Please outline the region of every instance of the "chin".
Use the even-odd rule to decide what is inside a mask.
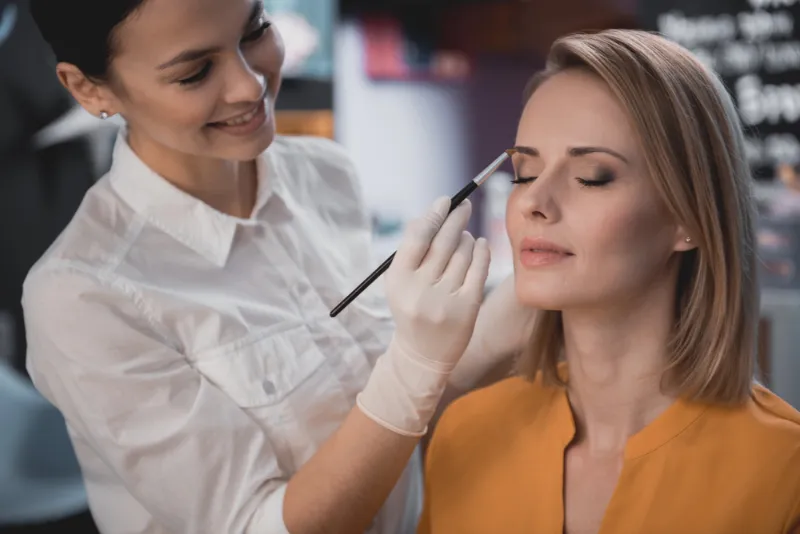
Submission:
[[[523,280],[518,275],[515,279],[515,291],[518,302],[524,306],[541,310],[548,310],[561,311],[574,305],[581,299],[564,284],[541,283],[531,280]]]
[[[212,150],[217,158],[232,161],[250,161],[260,156],[272,143],[276,137],[276,133],[274,127],[270,127],[249,138],[226,140],[223,146],[214,147]]]
[[[517,282],[515,290],[518,302],[524,306],[544,310],[562,310],[566,303],[565,295],[561,295],[559,291],[546,290],[543,288],[534,288],[527,284],[521,284]]]

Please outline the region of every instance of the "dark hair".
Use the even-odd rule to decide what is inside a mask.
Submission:
[[[89,78],[100,81],[108,80],[109,67],[117,49],[115,38],[115,29],[142,5],[145,0],[30,0],[30,12],[44,39],[50,46],[58,62],[66,62],[75,65]]]

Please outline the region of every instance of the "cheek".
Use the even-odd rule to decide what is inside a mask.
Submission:
[[[518,233],[524,230],[525,222],[525,218],[521,209],[520,200],[520,196],[517,192],[519,189],[515,187],[512,190],[507,200],[505,216],[506,231],[509,238],[513,243],[517,237]]]
[[[201,85],[193,89],[184,90],[180,86],[171,84],[161,84],[157,86],[146,86],[142,85],[134,88],[131,94],[130,108],[134,114],[128,121],[135,123],[148,124],[148,128],[160,129],[168,126],[170,130],[195,129],[206,124],[212,116],[217,98],[217,94],[210,84]]]
[[[641,275],[645,276],[654,269],[665,263],[672,251],[674,228],[666,211],[655,202],[649,202],[640,198],[603,206],[598,204],[583,211],[580,247],[584,250],[582,266],[592,270],[600,276],[607,275],[612,277],[621,276],[633,280]]]

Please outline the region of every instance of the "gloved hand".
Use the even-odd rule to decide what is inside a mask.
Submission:
[[[449,384],[461,393],[471,389],[493,368],[502,363],[510,363],[512,359],[519,355],[530,340],[537,310],[521,304],[517,299],[513,273],[488,294],[481,307],[472,337],[464,354],[449,377]]]
[[[448,216],[450,198],[443,197],[435,202],[431,210],[424,216],[411,222],[406,230],[393,262],[386,274],[387,298],[397,328],[386,353],[379,358],[367,385],[357,398],[357,404],[365,414],[383,426],[401,434],[419,436],[425,433],[428,422],[433,415],[451,372],[469,344],[482,299],[489,266],[489,250],[485,239],[474,240],[465,230],[471,213],[471,204],[466,200]]]

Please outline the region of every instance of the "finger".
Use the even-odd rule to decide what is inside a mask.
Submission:
[[[415,269],[419,266],[429,249],[433,240],[446,220],[450,205],[450,199],[446,197],[440,197],[433,204],[427,213],[421,217],[411,221],[407,226],[393,262],[409,269]]]
[[[472,257],[472,261],[466,274],[462,288],[463,291],[469,293],[478,302],[482,301],[484,293],[485,284],[488,276],[490,263],[490,252],[487,241],[483,238],[476,239]]]
[[[470,202],[466,199],[448,216],[441,228],[434,238],[426,255],[422,262],[421,267],[435,279],[439,279],[442,275],[461,240],[461,234],[466,228],[472,211]]]
[[[452,256],[441,278],[441,283],[452,291],[456,291],[463,286],[466,275],[473,260],[473,253],[475,245],[475,240],[469,232],[463,231],[461,237],[461,241]]]

